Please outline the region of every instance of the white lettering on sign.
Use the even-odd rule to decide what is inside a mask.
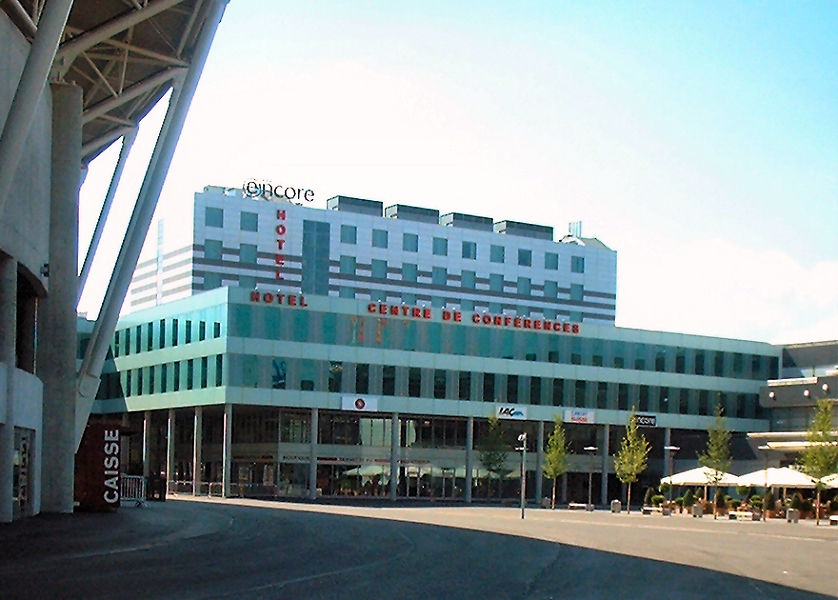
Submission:
[[[103,465],[104,469],[103,473],[105,490],[103,496],[104,500],[111,505],[119,502],[119,469],[120,435],[119,430],[110,430],[106,429],[104,432],[104,451],[105,457],[103,461]]]

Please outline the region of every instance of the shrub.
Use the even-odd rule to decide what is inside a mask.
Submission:
[[[652,505],[656,506],[660,506],[665,500],[665,496],[658,494],[657,495],[653,495],[650,500],[651,500]]]
[[[757,495],[755,495],[751,497],[750,503],[752,507],[757,508],[762,508],[762,499]]]
[[[729,507],[733,510],[737,510],[741,505],[741,500],[735,499],[734,499],[729,502]]]
[[[809,513],[814,514],[814,509],[813,502],[807,499],[800,502],[800,509],[801,513]]]
[[[838,512],[838,497],[836,497],[829,502],[829,508],[831,512]]]
[[[659,487],[659,491],[663,494],[667,494],[670,490],[672,486],[668,483],[661,483]]]
[[[654,492],[653,488],[649,487],[646,491],[644,498],[643,505],[647,506],[651,505],[651,501],[653,494],[654,496]]]
[[[717,494],[715,498],[715,504],[717,508],[723,508],[727,506],[727,504],[729,496],[726,496],[721,494]]]
[[[688,490],[683,497],[683,506],[688,508],[692,507],[695,503],[695,497],[692,491]]]
[[[745,499],[749,497],[750,493],[750,487],[748,486],[741,485],[737,487],[737,494],[738,494],[740,498]]]
[[[769,489],[763,497],[763,507],[767,510],[774,510],[775,500],[773,493]]]
[[[703,499],[704,493],[703,488],[698,488],[695,493],[695,498],[698,500]]]
[[[803,501],[802,497],[799,492],[794,494],[791,500],[790,508],[800,510],[802,505]]]
[[[685,498],[682,496],[680,496],[676,498],[675,497],[674,501],[676,505],[680,508],[684,507]]]

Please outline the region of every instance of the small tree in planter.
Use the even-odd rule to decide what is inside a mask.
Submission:
[[[665,501],[665,497],[663,495],[657,494],[656,495],[652,495],[650,499],[651,505],[655,506],[659,506]]]
[[[647,467],[647,459],[650,449],[650,445],[643,435],[638,432],[637,422],[635,413],[633,408],[627,426],[626,434],[622,440],[620,449],[614,456],[614,465],[617,476],[620,481],[628,484],[627,497],[627,514],[630,514],[631,494],[631,483],[637,481],[638,477]]]
[[[731,433],[726,424],[721,405],[717,404],[715,412],[716,418],[713,425],[708,431],[708,439],[706,451],[698,456],[700,464],[712,470],[712,474],[708,482],[714,486],[715,492],[715,506],[720,508],[719,485],[725,472],[729,470],[731,462],[730,450],[729,448]],[[718,517],[714,509],[714,520]]]
[[[678,511],[680,514],[683,510],[685,498],[682,496],[678,496],[680,497],[675,498],[674,502],[678,509]]]
[[[800,468],[805,473],[815,482],[816,496],[816,506],[820,508],[821,500],[821,492],[826,488],[822,480],[838,469],[838,440],[833,433],[832,416],[832,401],[823,397],[817,401],[810,427],[806,435],[808,444],[801,455]],[[819,525],[820,511],[816,509],[816,524]]]
[[[763,508],[766,514],[766,518],[770,518],[774,516],[775,508],[775,499],[772,491],[769,488],[763,496]]]
[[[683,506],[688,509],[692,507],[695,503],[695,497],[692,491],[688,490],[683,497]]]
[[[546,451],[544,455],[544,464],[542,468],[546,476],[552,480],[551,509],[555,509],[556,495],[556,488],[557,478],[565,473],[569,469],[568,460],[568,452],[565,434],[560,416],[556,415],[553,430],[548,439]]]
[[[652,502],[651,501],[654,494],[654,492],[653,488],[649,487],[648,487],[644,496],[643,506],[651,506]]]

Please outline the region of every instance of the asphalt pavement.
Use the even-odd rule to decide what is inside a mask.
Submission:
[[[34,598],[157,599],[263,598],[316,599],[413,598],[422,599],[660,599],[752,598],[786,600],[838,598],[838,528],[810,523],[752,522],[585,512],[529,509],[524,521],[516,508],[418,505],[384,506],[344,506],[236,500],[183,499],[126,508],[112,514],[45,515],[0,526],[0,599]]]

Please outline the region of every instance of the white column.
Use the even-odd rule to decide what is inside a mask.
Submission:
[[[538,506],[540,506],[543,492],[543,475],[544,453],[544,445],[545,425],[543,421],[538,421],[537,440],[537,454],[535,478],[535,499]]]
[[[232,404],[225,404],[224,409],[223,427],[222,468],[222,496],[226,498],[230,496],[230,492],[232,461],[232,437],[233,415],[233,408]]]
[[[202,417],[202,407],[195,407],[194,411],[193,430],[193,454],[192,465],[193,495],[200,495],[201,474],[202,460],[202,440],[203,436]]]
[[[169,409],[168,413],[167,432],[167,444],[166,481],[167,491],[168,491],[169,482],[174,480],[175,476],[175,413],[174,409]]]
[[[78,209],[81,157],[81,127],[82,93],[80,87],[68,84],[52,84],[52,140],[48,294],[39,304],[38,326],[40,341],[37,352],[38,376],[43,380],[43,422],[42,507],[45,512],[72,513],[73,503],[76,411],[75,404],[77,330],[76,313],[78,237]],[[87,415],[80,424],[80,433],[84,430]]]
[[[393,413],[391,417],[391,438],[390,461],[390,500],[395,501],[397,497],[398,487],[399,457],[399,439],[400,435],[399,418],[399,413]]]
[[[13,466],[14,444],[14,398],[12,394],[12,376],[16,361],[17,261],[10,258],[0,258],[0,364],[5,364],[7,371],[6,389],[0,390],[6,398],[6,411],[3,422],[0,426],[0,523],[12,522],[13,516]]]
[[[467,421],[466,438],[466,453],[465,476],[465,503],[472,503],[473,473],[473,440],[474,420],[474,416],[469,416]]]
[[[601,476],[601,504],[604,506],[608,504],[608,481],[609,459],[609,449],[610,427],[609,423],[603,425],[602,453]]]
[[[309,473],[309,497],[312,499],[317,499],[317,441],[319,425],[318,420],[319,415],[317,408],[312,408],[310,420],[310,450]]]

